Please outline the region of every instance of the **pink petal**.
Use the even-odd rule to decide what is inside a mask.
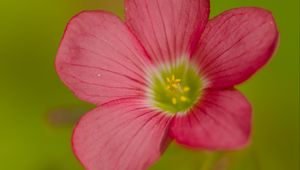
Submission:
[[[276,27],[274,19],[271,13],[265,10],[257,8],[238,8],[240,9],[235,9],[225,12],[208,23],[199,44],[197,52],[193,55],[199,63],[202,70],[202,74],[211,82],[210,87],[220,88],[223,87],[229,87],[242,82],[249,78],[252,75],[268,61],[272,55],[276,47],[279,34]]]
[[[218,150],[236,149],[241,147],[248,143],[251,127],[251,106],[243,95],[239,92],[235,90],[225,90],[221,91],[207,90],[202,99],[197,106],[189,112],[187,116],[177,116],[173,121],[170,128],[170,136],[176,139],[177,142],[185,145],[191,147],[203,149]]]
[[[112,100],[129,97],[143,95],[145,86],[144,71],[144,66],[149,65],[149,60],[145,55],[144,51],[138,42],[125,25],[121,22],[119,18],[111,14],[100,11],[91,11],[89,12],[83,12],[74,17],[70,22],[67,27],[58,52],[56,60],[56,69],[60,77],[69,88],[81,99],[94,103],[106,102]]]
[[[144,46],[149,55],[157,62],[173,60],[184,55],[189,55],[189,50],[193,47],[194,40],[198,40],[207,22],[209,14],[209,0],[126,0],[126,22],[133,31]]]
[[[73,149],[76,155],[86,169],[93,170],[143,170],[148,168],[152,163],[158,159],[168,144],[167,130],[169,126],[170,118],[154,110],[151,110],[146,107],[137,100],[119,100],[117,101],[108,103],[88,113],[83,117],[82,117],[74,131],[73,138]]]

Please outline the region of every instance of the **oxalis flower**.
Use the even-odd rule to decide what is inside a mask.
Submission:
[[[82,12],[69,21],[56,58],[56,69],[61,79],[80,99],[96,104],[98,107],[83,116],[75,127],[72,142],[74,153],[87,170],[136,170],[147,169],[152,163],[158,159],[172,138],[178,143],[196,149],[221,150],[239,149],[248,143],[251,129],[251,106],[245,97],[232,87],[245,81],[269,60],[277,44],[278,32],[273,18],[270,12],[259,8],[240,8],[227,11],[209,21],[209,0],[126,0],[125,23],[111,13],[100,11],[90,11]]]

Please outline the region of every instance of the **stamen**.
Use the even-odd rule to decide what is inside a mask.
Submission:
[[[175,87],[173,88],[178,89],[178,85],[174,83],[173,82],[172,87]]]
[[[174,105],[177,104],[177,100],[174,96],[172,99],[172,102]]]
[[[182,102],[186,102],[187,100],[188,99],[184,96],[181,96],[180,99]]]
[[[157,69],[159,70],[154,70],[154,72],[151,76],[151,83],[149,87],[149,96],[151,99],[151,104],[160,109],[171,114],[175,114],[179,112],[185,112],[195,105],[199,97],[203,93],[198,94],[202,87],[202,83],[199,75],[198,74],[198,70],[193,68],[192,63],[186,62],[178,62],[178,64],[176,60],[176,63],[166,63],[166,67],[162,67]]]
[[[184,92],[186,92],[190,91],[190,88],[187,86],[186,85],[183,89]]]
[[[176,83],[180,83],[181,81],[181,79],[176,79],[175,81]]]

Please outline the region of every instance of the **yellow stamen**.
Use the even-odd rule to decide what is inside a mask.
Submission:
[[[176,79],[175,82],[177,83],[181,82],[181,79]]]
[[[168,76],[166,79],[169,84],[171,81]]]
[[[190,88],[187,86],[186,85],[183,89],[184,92],[186,92],[190,91]]]
[[[180,99],[182,102],[186,102],[187,100],[188,99],[184,96],[181,96]]]
[[[177,100],[174,96],[172,99],[172,102],[174,105],[177,104]]]
[[[175,75],[173,73],[172,77],[172,81],[176,80],[175,79]]]
[[[171,86],[169,85],[165,87],[167,88],[165,89],[170,90]]]
[[[172,85],[173,88],[177,89],[178,87],[178,85],[174,83]]]

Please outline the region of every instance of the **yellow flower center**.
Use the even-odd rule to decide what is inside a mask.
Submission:
[[[179,112],[186,112],[194,106],[197,102],[201,95],[202,85],[202,81],[197,69],[193,64],[188,61],[183,61],[175,64],[163,65],[163,67],[158,69],[150,75],[151,80],[149,88],[149,92],[148,95],[150,99],[151,105],[161,110],[170,114],[175,114]]]

